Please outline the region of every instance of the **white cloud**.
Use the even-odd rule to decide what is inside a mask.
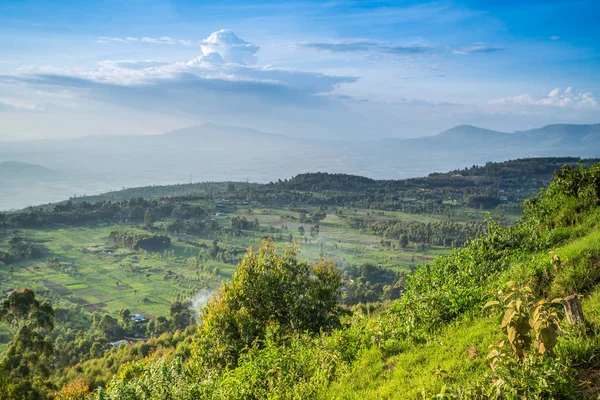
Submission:
[[[342,83],[348,83],[356,81],[354,77],[326,75],[319,73],[283,70],[269,66],[255,66],[259,46],[242,40],[231,31],[223,29],[213,33],[207,38],[198,42],[202,54],[188,62],[168,62],[153,60],[108,60],[100,62],[100,68],[88,71],[71,71],[46,69],[35,71],[38,76],[54,76],[54,82],[58,76],[61,82],[68,83],[70,78],[98,83],[125,86],[157,84],[163,85],[169,81],[178,82],[182,80],[219,80],[231,82],[248,82],[255,85],[260,84],[275,86],[308,94],[316,94],[329,92]],[[162,37],[155,43],[165,43],[174,39]],[[142,38],[141,41],[150,42],[150,38]]]
[[[99,63],[106,68],[117,68],[137,70],[142,70],[142,69],[158,67],[167,65],[170,63],[166,62],[153,60],[115,60],[117,61],[110,60],[106,60]]]
[[[109,37],[104,36],[96,38],[96,43],[103,44],[114,42],[119,43],[139,43],[162,44],[171,45],[180,44],[186,46],[191,46],[195,44],[192,41],[188,40],[179,40],[166,36],[158,38],[148,37],[127,37],[123,38],[115,37]]]
[[[98,68],[87,70],[39,68],[27,70],[18,75],[0,76],[0,81],[53,91],[65,89],[78,94],[84,102],[99,101],[110,104],[141,109],[146,111],[171,113],[175,112],[200,116],[216,113],[272,113],[272,109],[290,106],[309,109],[336,102],[320,95],[330,93],[342,84],[355,82],[357,78],[349,76],[336,76],[313,72],[294,71],[265,66],[256,66],[256,55],[261,47],[244,41],[228,30],[219,30],[198,43],[201,55],[189,61],[171,62],[156,60],[107,60],[100,62]],[[140,41],[149,43],[167,43],[175,39],[164,37],[154,42],[142,37]],[[132,43],[132,38],[118,39]]]
[[[191,62],[197,64],[221,62],[248,65],[256,64],[256,54],[261,47],[247,42],[241,39],[230,30],[222,29],[213,33],[205,39],[196,42],[186,39],[176,39],[166,36],[158,38],[148,37],[127,37],[123,38],[115,37],[98,37],[96,42],[104,44],[113,42],[120,43],[142,43],[172,45],[178,44],[189,47],[194,46],[199,46],[202,53],[203,54]]]
[[[260,47],[250,43],[246,42],[238,37],[230,30],[223,29],[213,33],[207,38],[200,43],[200,47],[203,53],[204,57],[214,57],[214,54],[218,54],[222,60],[228,63],[234,63],[246,65],[254,64],[257,61],[255,56]]]
[[[569,107],[596,108],[599,103],[592,93],[588,92],[584,93],[578,93],[571,87],[565,88],[567,89],[556,88],[551,91],[547,96],[535,96],[532,94],[525,94],[497,99],[488,101],[488,103],[494,105],[537,105],[546,106]]]
[[[165,37],[157,38],[145,37],[141,38],[142,42],[158,44],[162,44],[173,45],[177,43],[177,41],[176,40],[166,36]]]
[[[561,39],[561,37],[556,35],[554,35],[550,37],[551,40],[556,41]]]
[[[435,45],[427,42],[417,41],[410,43],[401,44],[362,40],[344,40],[346,41],[328,42],[305,42],[297,45],[303,48],[339,54],[350,53],[377,54],[388,54],[396,56],[427,54],[433,53],[440,54],[450,51],[455,54],[465,55],[477,53],[490,53],[502,51],[505,47],[494,45],[490,45],[480,42],[467,46],[459,48],[452,48],[445,46]]]
[[[120,42],[125,43],[129,41],[127,39],[121,38],[106,37],[102,36],[104,37],[98,37],[96,41],[96,43],[100,43],[103,44],[113,42]]]
[[[471,54],[476,53],[489,53],[496,52],[504,50],[504,47],[500,46],[489,45],[482,43],[475,43],[474,45],[453,50],[453,53],[463,55]]]
[[[12,99],[4,99],[0,98],[0,112],[29,111],[44,111],[44,105],[38,102],[16,101]]]
[[[311,42],[301,43],[299,46],[306,48],[333,53],[382,53],[396,55],[406,55],[430,52],[437,50],[437,47],[427,43],[397,44],[360,40],[352,41],[326,42]]]

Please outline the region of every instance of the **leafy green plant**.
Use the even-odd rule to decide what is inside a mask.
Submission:
[[[572,398],[573,388],[574,371],[557,359],[549,357],[541,357],[530,354],[520,360],[513,357],[496,358],[494,374],[488,378],[490,383],[476,388],[474,398],[501,399],[521,399],[558,398],[565,399]]]
[[[563,315],[563,299],[545,300],[535,301],[532,290],[527,286],[522,287],[511,281],[506,284],[508,290],[496,292],[498,300],[489,301],[483,309],[501,305],[505,308],[501,326],[517,358],[522,360],[530,350],[534,350],[540,355],[553,355],[553,349],[556,344],[560,327],[559,323]],[[505,340],[500,340],[487,358],[492,361],[492,369],[505,344]]]
[[[507,337],[490,346],[492,350],[487,357],[494,372],[491,385],[484,385],[478,390],[482,398],[538,398],[542,397],[557,398],[569,398],[572,388],[573,370],[553,357],[560,329],[560,322],[564,313],[564,303],[562,299],[546,300],[536,300],[531,289],[527,286],[520,286],[514,282],[507,282],[507,289],[497,292],[497,300],[488,301],[484,309],[501,305],[504,309],[501,327]]]

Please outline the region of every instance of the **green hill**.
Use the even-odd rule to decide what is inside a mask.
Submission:
[[[270,241],[247,253],[230,281],[202,308],[203,323],[136,344],[116,348],[66,370],[56,378],[57,399],[309,399],[313,398],[350,399],[537,399],[597,398],[600,393],[600,231],[600,163],[590,167],[564,167],[557,171],[549,187],[524,203],[524,217],[509,227],[490,220],[486,234],[418,268],[407,276],[400,298],[392,302],[361,304],[348,308],[338,307],[333,300],[342,283],[329,261],[311,264],[298,260],[297,251],[289,250],[281,255]],[[567,323],[562,299],[575,294],[581,299],[585,321],[578,323]],[[35,389],[43,386],[41,374],[29,381],[14,374],[1,375],[0,390],[25,387],[32,381]],[[92,322],[99,327],[111,322],[102,318]],[[173,305],[173,323],[180,311]],[[9,368],[4,359],[0,367]],[[373,184],[357,180],[355,184]]]
[[[324,328],[320,333],[306,333],[267,317],[268,331],[245,339],[251,344],[240,347],[235,357],[224,363],[209,358],[204,343],[209,340],[214,325],[204,325],[187,344],[179,346],[175,354],[184,355],[181,359],[167,355],[126,366],[105,392],[95,397],[114,399],[158,399],[168,395],[178,399],[199,398],[333,398],[343,399],[418,398],[593,398],[598,395],[600,341],[597,334],[600,321],[600,236],[598,232],[600,187],[600,164],[588,169],[563,168],[546,191],[526,203],[524,218],[511,228],[490,224],[488,234],[472,241],[469,245],[419,268],[408,279],[405,291],[399,301],[383,306],[356,306],[350,315],[342,316],[340,327]],[[505,313],[500,309],[482,310],[483,305],[499,290],[510,291],[510,282],[516,282],[517,291],[512,298],[519,301],[518,310],[529,318],[528,299],[559,298],[574,294],[582,297],[586,323],[571,326],[562,320],[560,306],[555,317],[561,321],[556,344],[548,342],[544,353],[536,345],[536,328],[522,334],[524,357],[517,357],[497,318]],[[254,318],[250,307],[248,314],[236,316],[229,335],[230,342],[219,342],[223,346],[235,346],[241,338],[238,330]],[[488,347],[505,338],[494,369],[489,367]],[[531,313],[532,322],[537,321],[552,332],[553,317],[534,317]],[[217,308],[218,299],[207,312],[224,318],[228,310]],[[515,312],[505,318],[508,327],[515,316]],[[245,304],[240,295],[233,295],[239,305]],[[236,280],[243,287],[243,275]],[[551,305],[539,308],[550,312]]]

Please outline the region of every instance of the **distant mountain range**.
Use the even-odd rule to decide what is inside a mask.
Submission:
[[[508,133],[481,128],[469,125],[460,125],[436,135],[407,140],[399,139],[386,139],[388,145],[393,145],[399,148],[424,150],[439,152],[446,152],[451,151],[465,154],[474,153],[500,153],[511,152],[507,155],[527,153],[536,154],[547,152],[557,155],[566,152],[597,152],[600,147],[600,124],[588,125],[562,125],[550,125],[537,129]]]
[[[433,140],[439,145],[459,144],[464,145],[482,144],[489,145],[502,145],[503,147],[516,149],[526,147],[534,151],[554,151],[568,149],[573,149],[577,151],[584,150],[591,145],[596,149],[600,147],[600,124],[588,125],[574,125],[559,124],[555,125],[549,125],[542,128],[523,131],[517,131],[513,133],[507,133],[480,128],[468,125],[463,125],[455,127],[430,138],[422,138],[426,140]]]
[[[9,182],[20,181],[36,182],[37,181],[49,179],[56,179],[60,178],[61,174],[57,172],[39,165],[12,161],[0,162],[0,181],[5,183]]]
[[[49,140],[1,143],[0,160],[42,165],[47,169],[62,173],[67,177],[58,184],[51,183],[52,175],[34,174],[42,184],[37,190],[38,195],[32,196],[31,178],[33,170],[27,172],[25,167],[10,170],[17,166],[8,164],[5,174],[13,177],[10,195],[0,193],[0,209],[60,200],[74,195],[93,194],[125,187],[207,181],[240,181],[267,182],[307,172],[323,171],[354,174],[380,179],[395,179],[422,176],[434,171],[446,171],[487,162],[527,157],[572,156],[591,158],[600,157],[600,124],[588,125],[551,125],[537,129],[507,133],[466,125],[457,126],[437,135],[412,139],[378,139],[362,141],[346,141],[302,139],[267,133],[247,128],[221,126],[208,123],[158,135],[92,136],[66,140]],[[28,187],[27,195],[20,195],[20,186]]]

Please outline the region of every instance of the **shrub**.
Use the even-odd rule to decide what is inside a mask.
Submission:
[[[264,340],[267,326],[276,326],[285,332],[317,332],[339,326],[339,309],[337,303],[341,279],[333,264],[325,262],[313,265],[297,260],[297,247],[289,247],[282,257],[278,255],[273,242],[265,240],[257,252],[249,249],[230,282],[224,283],[220,291],[213,296],[201,315],[202,322],[200,339],[196,344],[198,356],[207,365],[226,367],[236,366],[240,351]]]
[[[145,233],[140,233],[121,231],[112,231],[109,235],[109,240],[116,245],[134,250],[159,251],[171,247],[171,239],[167,236],[157,235],[153,235]]]

